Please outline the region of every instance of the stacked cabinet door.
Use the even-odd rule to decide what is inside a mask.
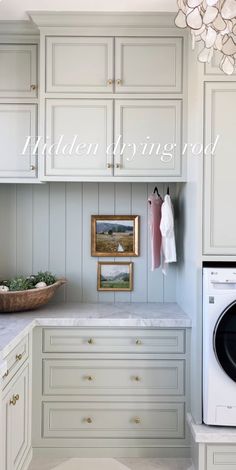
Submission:
[[[36,158],[34,150],[34,146],[36,134],[36,113],[37,105],[33,104],[4,104],[0,104],[0,177],[11,178],[31,178],[35,176],[36,170],[35,166]],[[27,143],[27,138],[29,139],[28,144]]]
[[[112,146],[112,100],[107,100],[60,99],[56,100],[47,100],[46,117],[46,125],[48,149],[46,159],[46,175],[71,175],[110,175],[112,171],[111,158],[110,154]]]
[[[213,155],[208,151],[204,158],[204,223],[203,227],[204,235],[204,254],[232,255],[236,255],[236,231],[235,208],[235,183],[236,161],[236,144],[235,121],[236,97],[236,85],[232,82],[225,83],[220,82],[206,83],[205,96],[205,145],[212,143],[211,148]]]
[[[149,92],[154,93],[181,93],[182,89],[182,39],[173,37],[157,38],[143,38],[145,37],[135,38],[128,37],[124,38],[117,38],[115,44],[116,49],[115,72],[116,79],[115,84],[116,92],[125,93],[145,93]]]
[[[70,93],[83,92],[100,92],[107,93],[112,92],[113,78],[113,38],[96,37],[92,38],[86,37],[48,37],[46,45],[47,49],[46,68],[46,92],[66,92]]]
[[[3,456],[4,470],[19,470],[28,450],[29,438],[29,376],[28,365],[13,383],[13,384],[5,396],[2,404],[3,410],[3,417],[2,422],[4,437]]]
[[[37,45],[9,44],[0,44],[0,98],[32,98],[37,96]]]
[[[181,123],[182,105],[180,100],[163,100],[154,99],[150,100],[118,100],[116,104],[115,127],[116,157],[115,174],[126,176],[181,176]]]

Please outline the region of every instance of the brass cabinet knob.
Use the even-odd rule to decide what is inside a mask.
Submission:
[[[136,382],[140,382],[141,380],[142,379],[138,376],[135,376],[134,379]]]
[[[34,84],[33,84],[30,86],[31,90],[36,90],[37,88],[38,87]]]
[[[88,376],[86,377],[89,382],[90,380],[90,382],[94,380],[95,379],[91,376]]]
[[[141,419],[139,417],[135,417],[134,419],[134,423],[136,424],[140,424],[141,423]]]
[[[114,80],[112,79],[108,79],[107,81],[107,85],[111,86],[113,84]]]
[[[86,420],[87,423],[90,424],[92,423],[92,418],[88,417]]]
[[[115,165],[117,169],[120,168],[121,168],[121,164],[120,163],[116,163],[116,165]]]
[[[33,171],[36,170],[36,166],[34,165],[30,165],[30,169]]]
[[[94,344],[94,340],[91,338],[89,338],[87,342],[89,342],[87,343],[91,345]]]
[[[142,345],[142,341],[140,339],[136,339],[136,345]]]
[[[111,163],[107,163],[107,168],[109,168],[109,169],[114,167],[115,166]]]
[[[121,79],[117,79],[116,82],[116,83],[119,87],[122,83],[122,80]]]
[[[22,359],[22,354],[17,354],[16,356],[16,360],[19,361]]]
[[[19,398],[19,394],[15,394],[17,395],[13,395],[12,399],[10,401],[10,405],[11,405],[15,406],[17,401],[18,401],[20,397]]]

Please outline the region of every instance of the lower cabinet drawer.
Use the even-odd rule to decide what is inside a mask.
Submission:
[[[123,330],[118,328],[112,329],[75,328],[44,328],[43,333],[43,352],[48,353],[52,352],[57,353],[61,353],[65,352],[72,353],[98,353],[96,352],[105,353],[109,352],[114,353],[185,353],[185,330],[163,329],[145,329],[137,330],[127,329]]]
[[[184,395],[185,371],[185,360],[86,360],[68,359],[45,359],[43,362],[43,395],[122,395],[143,396]]]
[[[207,470],[231,470],[236,469],[236,444],[234,445],[207,445]]]
[[[151,403],[147,404],[139,403],[100,403],[56,402],[43,402],[43,438],[117,438],[184,438],[184,403]]]

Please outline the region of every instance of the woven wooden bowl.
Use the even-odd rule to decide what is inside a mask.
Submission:
[[[66,279],[60,279],[52,285],[46,287],[38,288],[22,291],[4,292],[0,292],[0,313],[18,312],[23,311],[36,309],[46,304],[54,295],[57,289],[61,286],[66,283]]]

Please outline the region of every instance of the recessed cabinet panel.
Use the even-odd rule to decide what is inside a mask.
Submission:
[[[71,352],[84,353],[133,353],[140,354],[147,353],[160,354],[165,353],[169,354],[185,352],[185,330],[163,329],[129,330],[124,333],[124,329],[105,329],[101,330],[82,328],[45,328],[43,331],[43,352],[53,353],[67,353]]]
[[[26,455],[29,448],[29,423],[30,419],[29,398],[29,368],[27,366],[12,384],[2,402],[2,416],[3,442],[4,446],[3,455],[0,455],[0,461],[4,466],[0,468],[6,470],[19,470]]]
[[[13,385],[12,390],[12,401],[16,396],[16,404],[11,404],[11,448],[12,470],[18,470],[21,461],[27,449],[29,440],[29,404],[29,383],[28,366],[20,377],[16,381]]]
[[[44,395],[110,395],[149,396],[184,395],[184,360],[159,360],[155,361],[135,360],[89,360],[47,359],[43,361],[43,373]]]
[[[128,37],[124,38],[115,38],[116,50],[116,62],[115,66],[116,74],[116,92],[142,93],[149,92],[169,92],[182,92],[182,62],[183,58],[182,45],[182,39],[173,37],[157,38],[131,38]]]
[[[216,145],[211,145],[212,155],[208,152],[204,158],[204,222],[203,226],[204,234],[204,254],[232,255],[236,255],[236,224],[234,215],[235,211],[235,184],[236,164],[235,151],[236,145],[235,122],[236,96],[236,87],[235,83],[226,83],[219,82],[215,83],[207,83],[205,93],[205,146],[211,143]]]
[[[115,175],[124,176],[181,176],[182,169],[181,160],[182,125],[181,121],[182,111],[182,105],[181,100],[157,100],[119,100],[116,102],[115,115]]]
[[[54,176],[59,175],[65,176],[96,175],[112,175],[111,161],[112,127],[112,100],[92,100],[66,99],[64,100],[47,100],[46,109],[46,138],[47,144],[46,167],[46,176],[50,175]]]
[[[8,98],[25,97],[37,97],[37,45],[16,45],[0,44],[0,97]]]
[[[33,153],[36,133],[36,115],[37,105],[29,104],[0,104],[0,179],[5,177],[32,178],[36,177],[36,157]],[[29,145],[26,145],[27,137],[30,137]]]
[[[43,422],[44,426],[43,433],[43,438],[62,438],[66,439],[71,438],[119,438],[180,438],[184,437],[184,405],[180,403],[110,403],[106,402],[100,403],[52,402],[45,402],[43,405]]]
[[[66,92],[70,93],[81,92],[101,92],[109,93],[113,91],[113,38],[99,37],[90,38],[88,37],[46,37],[46,92]]]

